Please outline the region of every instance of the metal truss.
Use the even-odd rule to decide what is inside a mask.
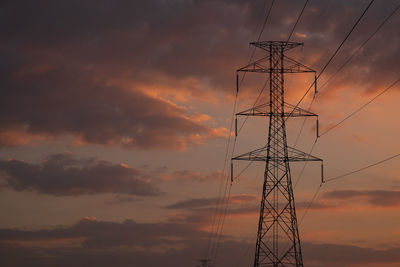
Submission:
[[[267,56],[253,62],[238,70],[238,72],[269,73],[269,103],[258,105],[236,114],[236,116],[269,116],[268,142],[266,146],[232,158],[232,160],[242,160],[266,162],[259,221],[254,262],[254,267],[303,266],[300,239],[298,229],[293,190],[289,162],[310,161],[322,161],[321,159],[296,149],[287,146],[286,129],[286,121],[289,117],[312,116],[318,117],[314,113],[289,104],[284,101],[284,73],[307,73],[316,71],[284,55],[285,51],[303,45],[302,43],[274,41],[250,43],[267,52]]]

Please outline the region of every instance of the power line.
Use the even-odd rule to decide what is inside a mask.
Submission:
[[[333,54],[324,66],[314,81],[301,98],[295,106],[290,115],[294,112],[294,111],[304,99],[320,77],[324,72],[333,59],[337,54],[341,48],[347,40],[354,30],[366,13],[372,4],[375,0],[371,0],[370,2],[361,15],[355,23],[344,39],[337,48]]]
[[[324,66],[314,81],[301,98],[291,112],[290,116],[294,111],[304,99],[307,95],[311,89],[324,72],[333,59],[337,54],[347,40],[354,30],[366,13],[372,4],[373,4],[374,0],[371,0],[361,15],[355,23],[349,32],[344,39],[337,48],[333,54]],[[300,223],[302,222],[309,209],[310,209],[318,194],[322,186],[322,184],[321,183],[317,190],[307,208],[300,221]],[[302,128],[304,127],[305,119],[303,122]],[[310,106],[311,106],[314,100],[314,98],[310,104]],[[314,142],[313,146],[313,148],[315,144]],[[304,165],[303,170],[305,167]],[[298,138],[295,139],[298,140]]]
[[[296,181],[295,180],[294,189],[295,189],[301,178],[304,172],[305,168],[307,165],[308,161],[305,161],[302,168]],[[313,144],[308,154],[309,155],[311,155],[314,149],[318,139],[318,137]]]
[[[213,262],[215,263],[217,256],[220,245],[221,238],[225,220],[227,213],[229,204],[230,196],[232,185],[233,184],[230,184],[229,189],[228,196],[226,199],[224,212],[223,213],[221,225],[219,234],[217,235],[217,239],[215,253],[213,258]]]
[[[346,36],[342,42],[331,57],[323,68],[321,72],[319,74],[317,78],[319,78],[333,59],[349,37],[356,27],[368,10],[372,4],[375,0],[371,0],[371,1],[366,8],[362,14],[358,19],[351,29],[349,33]]]
[[[319,91],[321,91],[327,83],[328,83],[345,67],[361,50],[376,34],[384,25],[400,8],[400,3],[380,24],[376,29],[354,52],[338,69],[334,74],[330,76],[330,78],[319,87]]]
[[[271,13],[271,11],[275,2],[275,0],[272,0],[271,4],[268,11],[267,15],[265,19],[260,33],[258,37],[257,41],[260,41],[260,39],[265,28]]]
[[[378,165],[382,164],[395,158],[400,156],[400,153],[394,155],[377,162],[374,163],[353,171],[334,177],[326,179],[324,182],[320,184],[312,198],[307,207],[301,218],[300,223],[301,224],[309,210],[315,201],[323,185],[329,182],[343,178],[351,175],[365,170]]]
[[[321,189],[323,184],[321,183],[318,187],[311,200],[307,206],[307,207],[302,216],[300,220],[299,225],[301,225],[304,219],[304,218],[307,214],[309,210],[313,204],[317,197]]]
[[[366,166],[362,168],[346,173],[338,176],[326,179],[325,182],[326,183],[339,179],[340,179],[347,176],[352,175],[352,174],[360,172],[372,167],[376,166],[393,159],[400,156],[400,153],[399,153],[382,160]]]
[[[315,96],[320,96],[322,90],[326,85],[328,83],[349,63],[361,50],[379,31],[386,23],[400,8],[400,3],[380,24],[370,36],[357,48],[354,52],[337,70],[334,74],[330,76],[328,80],[322,84],[319,88],[319,94]],[[303,130],[307,116],[303,121],[300,131],[295,140],[295,147],[299,139],[299,138]],[[315,99],[315,97],[314,97],[311,102],[308,109],[310,109]]]
[[[340,179],[365,170],[378,165],[382,164],[395,158],[400,156],[400,153],[399,153],[382,160],[366,166],[362,168],[343,174],[338,176],[326,179],[324,183],[321,183],[319,187],[317,189],[312,199],[309,203],[306,209],[301,218],[300,223],[301,224],[309,210],[315,201],[323,185],[329,182]]]
[[[286,43],[288,43],[296,28],[300,20],[309,1],[310,0],[306,0],[306,1],[298,16],[296,21],[287,39]],[[268,80],[267,80],[261,90],[253,106],[253,109],[265,88],[268,82]],[[239,129],[238,132],[238,135],[246,122],[248,117],[246,117],[243,123]],[[273,3],[273,1],[270,8],[267,17],[268,19]],[[258,41],[260,40],[261,34],[259,35]],[[256,48],[254,47],[253,51],[255,51]],[[252,60],[253,56],[253,54],[251,57]],[[244,74],[245,75],[247,72],[244,73]],[[264,25],[265,27],[265,22]],[[263,29],[262,30],[263,32]]]
[[[359,46],[356,50],[339,68],[323,85],[319,87],[319,94],[317,95],[316,96],[320,96],[321,92],[325,85],[331,81],[362,49],[376,34],[384,25],[400,8],[400,3],[380,24],[372,34]],[[307,117],[304,119],[299,132],[295,140],[294,146],[296,147],[297,144],[299,140],[301,134],[304,128]],[[295,187],[300,179],[306,166],[308,162],[305,162],[301,171],[298,179],[296,182]],[[308,110],[310,109],[315,99],[315,96],[312,100],[309,105]],[[312,149],[310,150],[312,151],[315,145],[315,142]]]
[[[275,2],[275,0],[272,0],[271,4],[267,12],[267,14],[263,24],[261,30],[257,39],[257,42],[259,42],[266,26],[268,21],[273,7]],[[249,65],[253,59],[255,52],[256,48],[254,47],[253,49],[249,60]],[[239,86],[241,86],[246,75],[246,72],[245,72],[242,77],[240,81]]]
[[[351,113],[343,119],[320,134],[320,138],[321,137],[329,132],[341,124],[345,121],[353,116],[364,108],[375,100],[380,96],[386,92],[394,86],[400,81],[400,78],[399,78],[389,86],[383,90],[382,91],[367,102]]]
[[[374,1],[375,0],[371,0],[371,1],[353,26],[344,39],[324,66],[314,81],[296,105],[295,108],[301,103],[323,73],[341,48],[354,30],[368,10]],[[334,75],[330,77],[329,81],[336,75],[355,55],[379,30],[390,18],[398,9],[400,6],[398,6],[380,25],[375,31],[356,51],[352,56],[352,57],[345,62]],[[301,134],[304,128],[307,116],[303,121],[299,132],[295,140],[294,146],[296,146],[299,140]],[[307,164],[306,161],[301,171],[300,177],[297,179],[296,186],[300,179],[303,172]],[[315,94],[310,104],[308,109],[310,109],[315,99]],[[315,141],[311,150],[312,151],[316,143]],[[325,132],[317,137],[318,138],[327,132]],[[305,5],[308,3],[306,1]],[[293,108],[292,112],[295,110]]]
[[[231,186],[229,187],[228,200],[226,197],[227,188],[228,184],[228,175],[226,183],[224,195],[223,199],[227,199],[222,217],[218,218],[218,223],[216,229],[215,235],[217,239],[217,242],[213,259],[216,260],[217,255],[219,246],[220,236],[219,236],[222,232],[222,230],[225,218],[227,212]],[[241,85],[245,77],[245,72],[239,84],[236,92],[236,96],[234,106],[231,122],[230,130],[224,164],[224,169],[225,171],[230,141],[233,124],[234,116],[236,109],[238,93],[238,89]],[[258,37],[258,41],[259,41],[266,26],[272,10],[275,0],[272,1],[261,29],[260,33]],[[213,222],[212,230],[208,244],[207,251],[207,258],[209,251],[210,243],[212,239],[214,226],[218,211],[218,207],[220,203],[220,192],[219,195],[214,217]],[[255,52],[254,48],[249,61],[250,63],[253,58]],[[236,139],[235,137],[232,153],[233,154],[235,147],[236,143]],[[212,246],[211,251],[212,253],[213,248]],[[222,187],[222,182],[221,185]]]
[[[211,252],[210,249],[211,243],[214,236],[214,231],[217,218],[220,209],[221,201],[221,195],[222,191],[223,179],[221,179],[218,192],[218,198],[215,210],[213,217],[213,220],[210,234],[206,249],[206,258],[207,260],[208,256],[210,252],[211,254],[213,247],[211,247]],[[238,91],[236,91],[235,99],[231,118],[230,127],[225,155],[224,163],[223,166],[222,177],[224,177],[226,168],[227,161],[231,139],[232,132],[234,119],[234,115],[236,112],[237,101],[238,95]],[[224,197],[225,198],[227,184],[228,184],[229,175],[226,175],[226,179]],[[217,228],[216,232],[218,228],[217,226]]]
[[[286,44],[288,43],[296,28],[300,20],[309,1],[310,0],[306,0],[305,4],[303,6],[291,31],[287,39]],[[265,88],[267,84],[268,80],[267,80],[264,85],[255,102],[253,106],[253,109],[256,104],[258,100]],[[246,122],[248,117],[246,117],[243,123],[240,128],[239,127],[238,134],[239,134]],[[274,1],[273,1],[268,12],[266,19],[267,20],[270,14]],[[262,30],[259,36],[258,41],[260,40],[261,36],[262,33],[266,24],[266,21],[263,26]],[[256,47],[254,47],[250,60],[249,64],[253,58]],[[247,72],[245,72],[240,83],[241,84]]]
[[[269,79],[267,79],[259,93],[252,107],[253,108],[255,107],[262,94],[265,89],[267,84],[268,84]],[[238,128],[237,134],[239,134],[247,121],[248,118],[247,115],[243,122],[239,129]]]
[[[302,17],[304,11],[309,1],[310,0],[306,0],[304,5],[294,25],[290,33],[286,42],[287,43],[288,43],[295,30],[295,29],[297,26],[298,22],[299,22],[301,17]]]

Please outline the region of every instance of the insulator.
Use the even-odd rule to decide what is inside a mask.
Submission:
[[[231,160],[231,183],[233,183],[233,163]]]
[[[315,76],[314,86],[315,90],[315,94],[317,94],[318,93],[317,88],[317,76]]]
[[[235,119],[235,136],[236,138],[238,134],[237,129],[237,116]]]
[[[323,163],[321,163],[321,183],[322,183],[326,182],[324,180],[324,172]]]
[[[239,89],[239,76],[237,72],[236,77],[236,92],[238,95]]]

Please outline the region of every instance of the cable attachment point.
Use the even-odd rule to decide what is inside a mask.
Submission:
[[[235,138],[236,138],[238,134],[237,125],[237,115],[235,118]]]
[[[315,94],[319,93],[318,92],[317,87],[317,77],[315,74],[315,76],[314,79],[315,77],[314,84]]]
[[[231,186],[233,182],[233,163],[231,160]]]
[[[321,185],[325,183],[324,176],[324,170],[323,161],[321,164]]]
[[[239,90],[239,75],[237,71],[236,76],[236,94],[238,94]]]

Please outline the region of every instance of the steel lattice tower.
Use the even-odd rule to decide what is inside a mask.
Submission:
[[[318,116],[313,113],[289,104],[284,101],[284,73],[298,73],[311,72],[315,75],[315,71],[286,56],[284,52],[304,44],[299,43],[278,41],[265,41],[250,44],[267,52],[266,56],[249,64],[237,72],[255,72],[269,74],[269,102],[251,108],[236,114],[238,116],[269,116],[268,142],[264,147],[235,157],[231,160],[245,160],[266,162],[256,245],[254,267],[303,266],[300,240],[298,228],[289,162],[298,161],[322,161],[322,160],[294,148],[288,147],[285,124],[288,117],[310,116]]]

